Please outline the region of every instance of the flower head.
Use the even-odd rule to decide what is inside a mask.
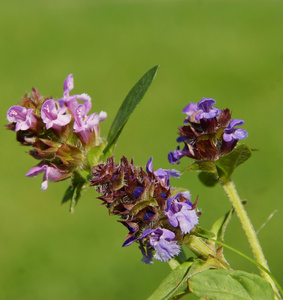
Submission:
[[[115,164],[113,157],[107,159],[106,164],[100,164],[92,168],[93,176],[91,180],[91,185],[97,186],[97,191],[103,195],[98,197],[108,209],[110,214],[118,215],[122,218],[119,222],[123,224],[129,231],[123,246],[129,246],[135,242],[139,242],[143,257],[142,262],[152,263],[152,257],[159,260],[166,261],[179,253],[183,235],[189,232],[198,222],[198,216],[194,207],[189,200],[191,196],[189,192],[180,193],[176,196],[175,188],[169,184],[169,180],[170,176],[179,177],[179,173],[174,170],[168,170],[160,169],[153,171],[152,157],[147,163],[145,172],[142,167],[136,167],[124,157],[121,160],[120,164]],[[171,224],[173,219],[178,221],[176,226]],[[175,202],[180,203],[179,207]]]
[[[190,157],[199,161],[205,160],[212,161],[216,161],[222,156],[232,151],[239,140],[247,137],[247,132],[243,129],[239,129],[234,127],[245,124],[243,120],[231,120],[231,115],[229,109],[221,110],[212,106],[217,102],[211,98],[204,98],[198,103],[190,103],[182,110],[187,116],[184,122],[184,126],[179,127],[180,136],[176,141],[185,145],[181,151],[179,146],[173,151],[168,154],[168,159],[171,164],[178,163],[181,158],[185,156]]]
[[[9,129],[17,132],[17,139],[22,145],[34,147],[28,153],[40,162],[37,166],[31,169],[27,174],[28,178],[43,172],[44,176],[42,187],[44,191],[48,185],[48,179],[51,181],[58,181],[75,175],[81,172],[91,172],[91,165],[101,161],[101,151],[95,151],[89,156],[89,151],[96,147],[103,149],[104,139],[100,137],[100,130],[99,123],[105,119],[107,115],[103,110],[100,114],[95,113],[87,115],[91,107],[91,100],[89,96],[85,94],[77,95],[69,95],[74,86],[73,77],[71,73],[65,80],[63,98],[57,100],[50,97],[44,98],[34,87],[31,91],[31,95],[25,94],[22,100],[16,105],[11,107],[7,113],[7,118],[11,123],[5,126]]]

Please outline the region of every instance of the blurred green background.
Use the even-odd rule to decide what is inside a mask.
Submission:
[[[25,173],[37,163],[25,153],[28,149],[17,144],[14,133],[4,129],[7,108],[16,104],[31,87],[37,87],[42,94],[61,98],[63,81],[69,73],[74,73],[75,93],[88,93],[93,99],[92,112],[106,110],[109,118],[101,124],[102,135],[106,135],[121,103],[132,86],[148,69],[157,64],[161,65],[155,80],[123,131],[116,152],[116,161],[123,155],[129,158],[134,157],[137,165],[144,165],[150,156],[154,156],[154,168],[170,168],[166,153],[176,148],[177,128],[183,121],[182,108],[189,102],[197,102],[204,97],[214,97],[219,108],[231,108],[234,118],[244,119],[249,136],[246,142],[252,147],[260,149],[248,162],[237,170],[233,178],[244,201],[248,199],[247,210],[257,230],[275,209],[279,211],[258,234],[271,269],[278,281],[283,284],[282,236],[283,226],[282,177],[283,49],[283,2],[270,0],[244,1],[224,1],[204,0],[180,1],[176,0],[110,1],[71,0],[27,1],[16,0],[0,4],[0,82],[2,103],[1,116],[1,148],[0,265],[0,299],[42,300],[69,299],[146,299],[169,272],[168,264],[156,262],[150,267],[140,262],[141,255],[137,245],[121,249],[127,230],[113,217],[109,217],[105,208],[99,206],[94,190],[89,190],[78,203],[74,214],[69,214],[68,205],[60,206],[62,196],[68,185],[67,181],[50,185],[46,193],[40,190],[41,178],[25,178]],[[220,186],[209,188],[202,186],[195,173],[187,173],[180,179],[173,180],[172,184],[190,189],[194,199],[199,194],[199,207],[203,212],[199,225],[208,228],[231,207]],[[238,219],[234,216],[227,231],[226,243],[252,256]],[[225,249],[226,256],[233,268],[259,273],[251,263]],[[184,159],[178,169],[182,169],[189,161]]]

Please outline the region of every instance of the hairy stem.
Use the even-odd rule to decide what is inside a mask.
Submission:
[[[249,242],[256,260],[261,265],[266,269],[270,271],[266,260],[255,231],[247,213],[238,194],[234,184],[231,180],[227,180],[229,181],[221,182],[222,186],[228,197],[241,223]],[[275,293],[277,299],[282,299],[276,286],[276,285],[268,273],[260,269],[261,274],[264,279],[270,283]]]

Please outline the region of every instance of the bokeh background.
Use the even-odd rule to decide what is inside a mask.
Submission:
[[[31,87],[37,87],[43,95],[61,96],[63,82],[68,73],[74,73],[75,93],[88,93],[93,99],[92,112],[106,110],[109,118],[101,124],[102,135],[106,135],[117,111],[129,90],[148,69],[159,63],[160,67],[155,80],[123,131],[116,150],[116,161],[123,155],[134,158],[137,165],[145,165],[150,156],[154,156],[154,167],[170,168],[166,154],[176,147],[177,128],[183,121],[182,108],[189,102],[197,102],[204,97],[215,98],[219,108],[231,108],[234,118],[244,119],[249,136],[246,142],[252,147],[259,149],[248,162],[240,167],[233,177],[242,199],[248,200],[247,210],[257,230],[273,211],[279,210],[266,226],[258,234],[273,274],[283,285],[282,234],[283,230],[282,175],[283,160],[282,156],[283,40],[283,2],[272,0],[239,0],[231,1],[197,0],[187,1],[175,0],[111,1],[72,0],[26,1],[14,0],[0,4],[1,163],[0,182],[1,191],[0,220],[0,298],[12,300],[99,299],[146,299],[169,272],[168,264],[157,262],[150,267],[140,262],[141,255],[137,245],[121,248],[127,230],[116,222],[115,217],[109,217],[105,208],[100,206],[94,190],[89,190],[78,203],[74,214],[69,214],[68,205],[59,206],[68,181],[49,185],[47,192],[40,191],[41,178],[25,178],[25,173],[37,163],[26,154],[27,148],[18,145],[12,132],[5,130],[6,112],[10,106],[15,105]],[[220,186],[205,188],[194,173],[187,173],[180,179],[173,180],[172,184],[190,189],[193,197],[199,196],[199,207],[204,211],[199,224],[204,228],[210,228],[213,222],[229,210],[230,205]],[[252,256],[238,220],[235,215],[227,230],[226,243]],[[255,266],[225,249],[226,256],[233,268],[259,273]],[[190,161],[184,159],[178,169],[185,167]]]

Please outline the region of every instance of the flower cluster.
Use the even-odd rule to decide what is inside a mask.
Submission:
[[[159,169],[154,173],[152,163],[152,157],[148,162],[144,171],[142,167],[136,167],[124,157],[121,160],[120,164],[115,164],[113,156],[108,158],[106,163],[97,165],[92,168],[93,177],[91,180],[91,186],[97,186],[97,191],[103,195],[98,197],[108,209],[110,214],[118,215],[122,218],[120,221],[129,231],[123,246],[127,246],[135,242],[139,243],[143,257],[142,261],[146,263],[152,263],[152,257],[159,260],[166,261],[179,254],[184,235],[189,233],[198,222],[199,213],[195,210],[196,202],[192,205],[189,191],[185,190],[181,192],[176,188],[171,187],[169,181],[170,177],[180,177],[179,171]]]
[[[187,115],[183,126],[179,127],[180,136],[176,141],[180,143],[184,142],[184,147],[181,151],[179,145],[175,151],[169,153],[168,157],[170,164],[178,163],[181,158],[185,156],[201,161],[205,160],[214,161],[218,160],[222,156],[232,151],[239,140],[246,138],[248,135],[246,130],[238,128],[236,127],[244,124],[244,121],[239,119],[231,119],[231,114],[229,109],[221,110],[212,106],[217,102],[213,99],[209,98],[204,98],[198,103],[190,103],[183,109],[183,113]]]
[[[95,113],[87,115],[91,107],[91,99],[87,94],[73,95],[69,95],[74,86],[72,73],[65,79],[63,97],[58,100],[48,97],[41,96],[37,89],[32,88],[31,96],[26,94],[18,105],[12,106],[7,113],[7,118],[10,124],[5,127],[17,132],[17,140],[23,145],[33,146],[33,150],[29,151],[29,154],[41,162],[29,171],[25,176],[32,177],[44,172],[42,190],[46,190],[48,186],[48,180],[53,181],[59,181],[67,178],[71,176],[75,170],[86,170],[91,168],[87,159],[87,155],[90,149],[100,146],[105,141],[100,138],[99,122],[103,121],[107,115],[103,111],[99,114]]]

